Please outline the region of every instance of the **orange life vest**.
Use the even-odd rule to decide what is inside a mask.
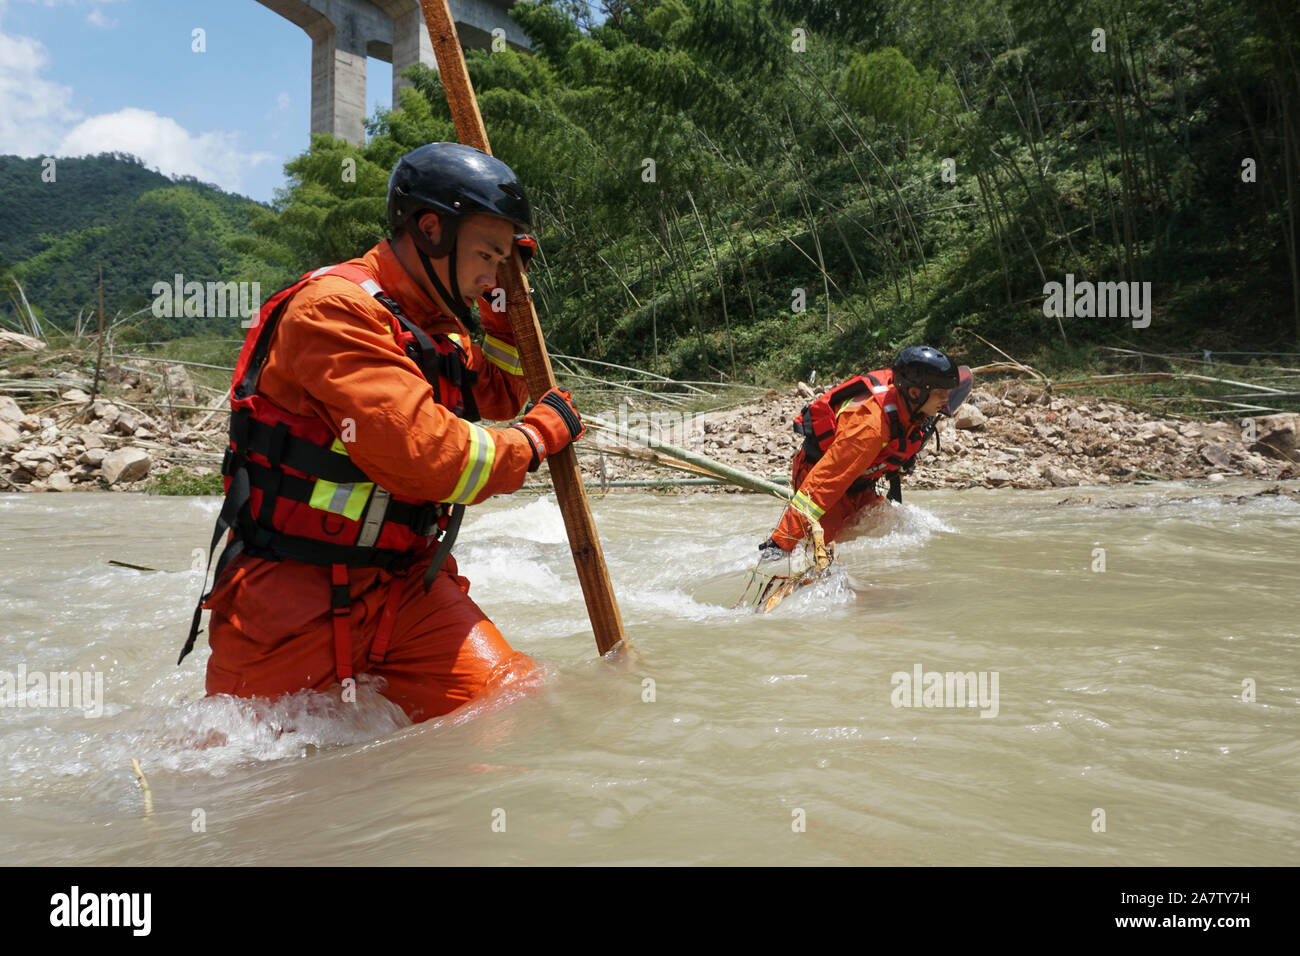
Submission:
[[[834,439],[839,414],[849,402],[861,395],[869,394],[880,404],[890,424],[890,437],[876,458],[859,479],[873,477],[885,472],[903,470],[915,457],[924,443],[925,433],[921,423],[916,423],[910,428],[903,427],[898,409],[902,399],[894,385],[892,369],[882,369],[849,379],[826,392],[804,408],[794,423],[794,432],[804,436],[804,459],[810,464],[815,463],[828,451]]]
[[[384,305],[394,316],[394,337],[433,387],[437,401],[461,417],[475,422],[479,418],[472,391],[478,375],[467,367],[464,350],[448,336],[431,337],[412,321],[365,270],[344,263],[315,270],[266,301],[245,340],[232,377],[230,439],[223,462],[225,500],[214,531],[208,559],[224,534],[232,533],[218,560],[213,590],[226,567],[240,553],[271,560],[291,559],[332,568],[332,605],[337,623],[345,627],[351,604],[347,568],[374,567],[400,573],[424,550],[439,527],[446,531],[434,563],[444,559],[464,507],[410,498],[389,492],[370,479],[352,460],[328,423],[317,416],[290,414],[257,390],[257,380],[266,361],[276,327],[291,297],[308,282],[328,274],[351,280]],[[195,643],[202,606],[211,594],[210,588],[196,607],[192,627],[180,659],[184,659]]]

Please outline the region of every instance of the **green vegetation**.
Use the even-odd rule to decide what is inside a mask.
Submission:
[[[150,479],[145,484],[143,491],[150,494],[177,496],[223,495],[223,477],[219,474],[195,474],[182,467],[174,467]]]
[[[253,238],[250,219],[265,207],[189,178],[174,180],[149,170],[131,156],[106,153],[96,157],[57,159],[55,183],[43,181],[41,159],[0,156],[0,181],[7,217],[0,244],[0,276],[9,271],[17,278],[33,310],[54,329],[74,330],[79,312],[89,316],[98,303],[98,266],[103,264],[105,306],[109,316],[141,312],[130,325],[128,339],[153,340],[202,332],[230,334],[230,319],[160,318],[151,315],[155,282],[171,283],[178,272],[188,280],[260,282],[266,296],[292,279],[289,269],[233,247],[237,237]],[[15,286],[0,280],[9,325],[29,331],[26,322],[20,322]]]
[[[567,0],[542,0],[510,11],[535,44],[535,54],[471,52],[469,65],[495,152],[517,169],[533,200],[542,255],[531,277],[551,348],[686,379],[784,381],[817,370],[820,381],[881,361],[900,345],[926,340],[981,361],[998,358],[970,332],[1045,370],[1095,366],[1101,345],[1156,351],[1295,351],[1300,340],[1300,248],[1296,187],[1300,166],[1300,8],[1288,0],[1130,0],[965,0],[604,0],[605,21],[596,26]],[[396,158],[424,142],[456,138],[437,72],[417,67],[397,109],[374,117],[364,148],[322,135],[288,165],[289,187],[270,210],[174,185],[142,193],[104,224],[94,220],[38,252],[22,247],[21,275],[52,290],[54,274],[122,247],[121,235],[149,235],[134,255],[158,254],[162,235],[222,278],[298,272],[358,255],[386,234],[383,192]],[[1136,329],[1127,318],[1054,318],[1043,315],[1044,285],[1068,274],[1080,280],[1151,282],[1154,307],[1149,329]],[[85,287],[70,286],[47,314],[87,303]],[[1246,159],[1254,160],[1254,181],[1242,181]],[[167,336],[197,331],[172,322]]]
[[[606,23],[586,29],[558,2],[517,5],[511,13],[534,40],[536,55],[470,53],[470,68],[495,151],[518,170],[535,204],[543,258],[532,279],[552,347],[688,378],[754,378],[841,374],[921,339],[995,358],[963,329],[978,333],[1023,359],[1056,366],[1087,361],[1095,344],[1136,344],[1138,348],[1287,349],[1300,331],[1296,208],[1286,184],[1300,169],[1300,126],[1283,104],[1296,99],[1300,12],[1281,0],[1208,0],[1193,7],[1154,0],[1129,3],[904,0],[890,4],[825,0],[624,0],[606,3]],[[398,110],[376,117],[364,149],[323,136],[290,165],[291,186],[277,210],[254,221],[266,255],[307,266],[348,257],[384,234],[382,194],[387,173],[403,151],[454,134],[438,74],[417,68]],[[1047,318],[1042,286],[1067,274],[1096,281],[1151,281],[1154,306],[1151,328],[1137,331],[1125,318]],[[338,170],[347,157],[357,162],[356,182],[342,182]],[[1242,182],[1242,159],[1256,160],[1256,183]]]

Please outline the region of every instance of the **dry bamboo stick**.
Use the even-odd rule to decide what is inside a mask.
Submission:
[[[605,455],[636,460],[676,470],[685,471],[699,476],[716,477],[712,471],[668,456],[661,455],[647,448],[635,447],[620,448],[612,445],[592,443],[591,450]]]
[[[1020,362],[978,334],[970,330],[963,327],[957,327],[953,331],[961,331],[973,336],[1003,356],[1017,368],[1030,374],[1037,379],[1044,382],[1048,381],[1045,376],[1030,367]]]
[[[587,358],[570,356],[558,353],[551,353],[553,359],[559,359],[614,368],[619,370],[632,372],[668,383],[677,384],[699,384],[676,380],[644,370],[599,360],[595,360]],[[715,383],[702,383],[706,385]],[[694,391],[701,391],[699,388]]]
[[[771,495],[785,501],[793,495],[792,490],[694,452],[671,445],[643,434],[631,432],[626,426],[610,422],[593,415],[584,415],[584,421],[588,424],[611,432],[626,440],[637,442],[650,448],[665,459],[673,458],[697,468],[705,473],[724,479],[741,487]]]

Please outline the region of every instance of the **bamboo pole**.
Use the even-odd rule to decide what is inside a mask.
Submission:
[[[575,355],[563,355],[558,352],[551,352],[551,359],[563,359],[567,362],[580,362],[587,365],[603,365],[608,368],[617,368],[621,372],[632,372],[674,385],[687,385],[698,384],[698,382],[680,380],[680,378],[670,378],[665,375],[658,375],[654,372],[648,372],[641,368],[633,368],[628,365],[617,365],[611,362],[602,362],[598,359],[588,359]],[[703,392],[703,389],[692,389],[692,392]],[[715,382],[705,382],[706,385],[711,385]]]
[[[641,462],[673,470],[686,472],[696,476],[715,477],[713,472],[705,468],[685,462],[667,455],[660,454],[652,448],[637,446],[620,447],[601,443],[591,443],[585,454],[589,456],[593,452],[599,454],[602,458],[607,455]]]
[[[597,481],[584,481],[584,487],[591,489],[618,488],[668,488],[691,487],[721,487],[730,483],[722,479],[702,478],[666,479],[616,479],[603,482]],[[526,490],[545,490],[551,488],[549,484],[542,482],[530,482],[521,487]]]
[[[679,405],[684,404],[681,399],[662,393],[653,392],[627,384],[611,380],[603,379],[574,372],[567,372],[567,377],[593,383],[609,386],[611,390],[620,390],[629,391],[650,397],[666,404]]]
[[[1208,384],[1227,385],[1251,389],[1262,396],[1282,396],[1293,394],[1280,389],[1244,382],[1187,373],[1169,372],[1148,372],[1135,374],[1125,373],[1092,376],[1079,380],[1053,383],[1053,389],[1085,387],[1094,384],[1136,384],[1160,381],[1183,380]]]
[[[91,403],[95,402],[98,392],[102,366],[104,335],[104,328],[103,317],[104,313],[103,298],[102,263],[99,267],[99,302],[98,327],[99,331],[96,363],[94,379],[92,386]]]
[[[548,456],[547,463],[555,488],[599,653],[604,654],[626,639],[624,628],[582,482],[575,452],[571,445]],[[421,5],[458,136],[461,142],[490,153],[490,146],[447,0],[421,0]],[[523,276],[519,254],[516,249],[503,275],[507,297],[508,315],[531,396],[537,400],[556,383],[528,284]]]
[[[123,361],[140,361],[196,367],[229,372],[233,373],[234,368],[192,361],[153,356],[147,356],[124,353],[119,353],[118,358]]]
[[[785,501],[792,497],[794,490],[779,485],[702,455],[667,443],[640,432],[633,432],[624,425],[606,420],[594,415],[585,415],[584,419],[588,424],[610,432],[625,440],[635,442],[650,448],[661,456],[675,458],[719,478],[724,479],[740,487],[771,495]]]

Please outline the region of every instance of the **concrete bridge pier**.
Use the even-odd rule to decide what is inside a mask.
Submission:
[[[258,0],[262,5],[301,27],[311,38],[311,133],[328,132],[355,144],[364,144],[366,108],[366,61],[368,56],[393,64],[393,103],[397,105],[399,88],[410,84],[400,74],[416,62],[438,69],[419,0]],[[504,29],[506,42],[517,49],[529,49],[527,37],[505,13],[517,0],[450,0],[451,11],[463,47],[489,49],[494,28]]]

